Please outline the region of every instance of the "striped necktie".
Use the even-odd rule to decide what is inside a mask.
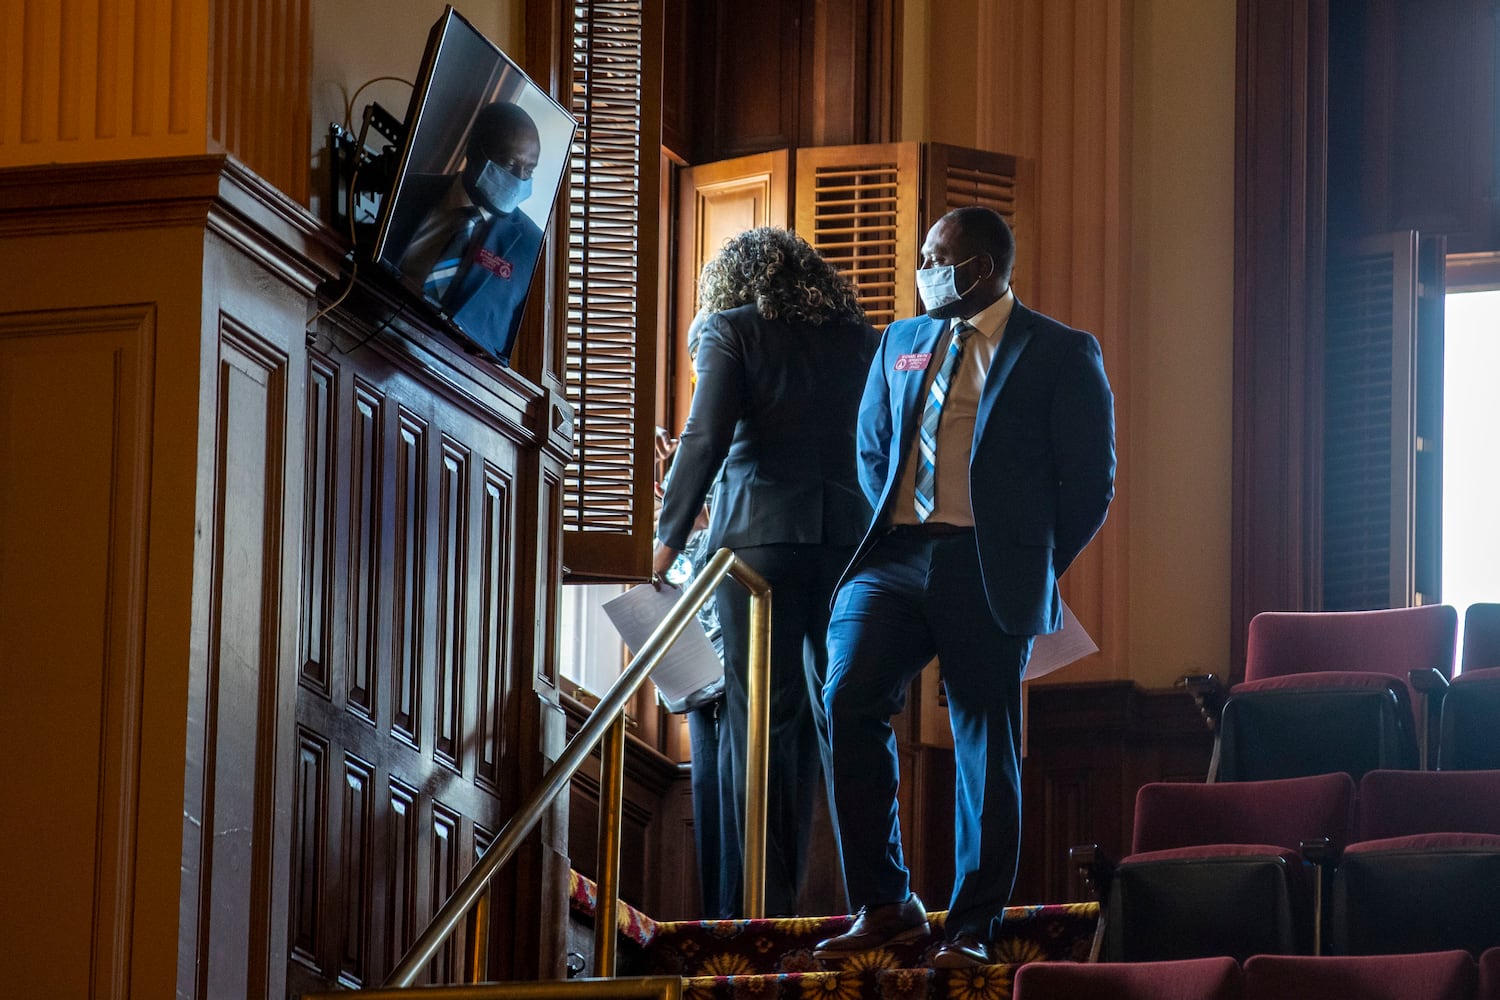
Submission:
[[[481,217],[478,209],[469,209],[464,214],[427,277],[423,285],[423,292],[428,298],[441,303],[464,258],[468,244]]]
[[[918,463],[915,476],[914,504],[918,520],[925,522],[932,513],[935,505],[937,431],[951,382],[961,362],[965,342],[975,328],[966,321],[961,321],[954,327],[945,356],[931,383],[919,424],[918,439]]]

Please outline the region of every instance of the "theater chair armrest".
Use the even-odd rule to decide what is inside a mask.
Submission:
[[[1425,729],[1419,744],[1421,770],[1432,769],[1441,721],[1441,710],[1450,684],[1447,678],[1436,668],[1412,669],[1408,676],[1410,686],[1422,697],[1422,714]]]
[[[1335,843],[1329,837],[1300,841],[1299,852],[1306,861],[1317,867],[1317,876],[1314,885],[1313,916],[1313,955],[1321,955],[1326,924],[1324,902],[1331,887],[1333,871],[1341,858],[1342,846]]]
[[[1215,674],[1210,673],[1184,675],[1178,682],[1192,696],[1210,731],[1217,733],[1227,693],[1226,689]]]
[[[1106,902],[1109,889],[1115,870],[1115,864],[1096,843],[1071,847],[1069,851],[1069,860],[1078,871],[1085,883],[1095,894],[1102,906]]]

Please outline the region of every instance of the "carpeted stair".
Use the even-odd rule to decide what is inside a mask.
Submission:
[[[659,922],[622,903],[618,920],[622,941],[618,972],[622,975],[675,975],[683,977],[685,995],[693,1000],[807,1000],[1006,1000],[1018,965],[1037,960],[1086,960],[1098,920],[1098,904],[1090,903],[1008,907],[1001,937],[995,944],[999,964],[961,971],[931,969],[926,960],[942,939],[944,912],[931,913],[932,936],[909,944],[859,954],[837,968],[827,967],[812,955],[815,942],[848,929],[852,916],[769,919]],[[596,886],[575,872],[572,878],[572,905],[574,912],[591,920]]]

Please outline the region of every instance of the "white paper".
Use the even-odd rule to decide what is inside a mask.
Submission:
[[[1072,663],[1098,650],[1097,645],[1088,634],[1070,608],[1064,602],[1062,607],[1063,617],[1063,628],[1056,632],[1037,636],[1034,641],[1031,656],[1024,675],[1024,680],[1034,680]]]
[[[710,641],[695,616],[684,628],[677,639],[667,650],[650,675],[665,700],[675,704],[723,675],[723,666]],[[603,609],[633,655],[643,646],[680,598],[684,590],[664,584],[660,591],[648,584],[641,584],[604,603]]]

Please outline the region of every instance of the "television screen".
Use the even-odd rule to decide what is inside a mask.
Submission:
[[[404,140],[393,186],[384,200],[373,259],[437,311],[468,345],[507,365],[541,250],[541,241],[567,165],[576,121],[450,5],[432,28],[407,116]]]

